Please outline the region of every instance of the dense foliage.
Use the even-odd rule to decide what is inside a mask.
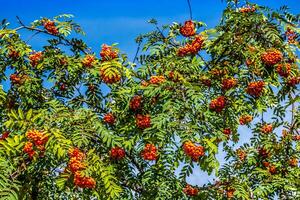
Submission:
[[[84,34],[79,25],[73,22],[71,15],[62,15],[51,19],[43,18],[26,25],[18,17],[19,27],[11,28],[6,21],[2,21],[0,33],[0,82],[0,129],[2,133],[0,144],[0,199],[211,199],[296,199],[300,198],[300,172],[298,160],[300,156],[300,114],[298,109],[300,76],[299,71],[299,28],[300,16],[291,15],[286,7],[275,10],[253,4],[239,5],[235,2],[229,1],[218,26],[209,30],[203,22],[189,20],[181,24],[176,23],[160,27],[155,20],[148,21],[154,25],[155,31],[137,36],[138,51],[132,62],[114,46],[103,45],[100,54],[93,52],[75,33]],[[40,51],[35,51],[18,33],[22,30],[30,31],[33,35],[44,34],[49,36],[47,43]],[[197,166],[203,171],[216,176],[216,181],[203,185],[189,185],[186,180],[194,171]],[[247,126],[253,135],[246,144],[238,145],[241,126]],[[221,166],[216,156],[221,150],[226,152],[226,163]]]

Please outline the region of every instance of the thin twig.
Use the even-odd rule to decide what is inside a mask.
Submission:
[[[189,9],[190,19],[192,20],[193,19],[192,14],[192,10],[190,0],[187,0],[188,5]]]
[[[40,29],[38,28],[27,26],[24,24],[18,16],[16,16],[16,17],[18,21],[21,26],[21,27],[16,28],[15,31],[22,29],[27,29],[33,31],[37,31],[38,33],[42,33],[53,36],[54,37],[56,37],[61,40],[67,43],[65,44],[69,46],[74,46],[74,44],[69,40],[60,35],[54,35],[50,33],[45,30]],[[85,49],[81,48],[78,47],[78,48],[81,52],[85,54],[89,54]]]

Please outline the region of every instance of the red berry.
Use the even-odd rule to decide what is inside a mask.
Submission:
[[[142,156],[144,160],[151,160],[149,161],[156,160],[158,157],[157,152],[157,148],[152,144],[148,144],[150,143],[146,144],[143,150],[142,149],[141,156]]]
[[[180,33],[184,36],[187,37],[194,36],[196,33],[195,27],[194,23],[190,20],[189,20],[185,22],[184,27],[183,25],[180,29]]]
[[[105,114],[105,115],[103,119],[105,123],[112,125],[115,123],[115,118],[112,113],[109,113]]]

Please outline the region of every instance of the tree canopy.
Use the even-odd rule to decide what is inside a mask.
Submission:
[[[191,19],[184,22],[160,26],[155,19],[149,20],[153,27],[153,31],[136,37],[138,48],[132,61],[113,44],[103,44],[101,52],[93,52],[81,38],[80,34],[85,34],[79,25],[72,20],[73,16],[64,14],[51,19],[41,18],[27,25],[18,17],[19,27],[12,27],[3,19],[0,30],[0,130],[1,134],[0,149],[0,199],[202,199],[300,199],[300,172],[298,159],[300,155],[299,71],[299,30],[300,15],[291,14],[286,6],[276,10],[255,4],[228,1],[218,26],[209,29],[204,22]],[[20,34],[21,29],[32,33],[32,37],[40,33],[49,36],[47,43],[41,50],[34,50]],[[194,173],[196,167],[209,174],[215,174],[215,181],[202,185],[190,185],[186,179]],[[248,142],[238,145],[242,133],[237,129],[242,126],[248,127],[252,134]],[[221,166],[217,156],[220,150],[226,152],[225,164]]]

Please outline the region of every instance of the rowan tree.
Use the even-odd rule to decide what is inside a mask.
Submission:
[[[154,27],[154,31],[137,36],[138,51],[132,61],[114,45],[101,44],[101,52],[93,52],[78,34],[84,34],[83,30],[73,20],[71,15],[60,15],[52,19],[42,18],[27,25],[18,17],[19,27],[11,27],[4,19],[1,24],[0,35],[1,86],[0,91],[0,129],[1,133],[0,150],[0,199],[215,199],[300,199],[300,172],[298,160],[300,156],[299,113],[299,52],[300,16],[291,14],[286,6],[276,10],[247,2],[228,1],[220,22],[215,28],[208,28],[204,22],[189,19],[184,22],[161,26],[154,19],[149,21]],[[21,30],[30,31],[34,35],[41,34],[49,36],[46,46],[39,50],[34,50],[20,34]],[[202,185],[191,185],[186,178],[192,176],[197,166],[204,172],[215,175],[215,181]],[[246,143],[238,145],[242,132],[237,128],[247,126],[252,135]],[[220,166],[217,156],[220,150],[226,152],[225,164]],[[110,88],[107,93],[104,86]]]

